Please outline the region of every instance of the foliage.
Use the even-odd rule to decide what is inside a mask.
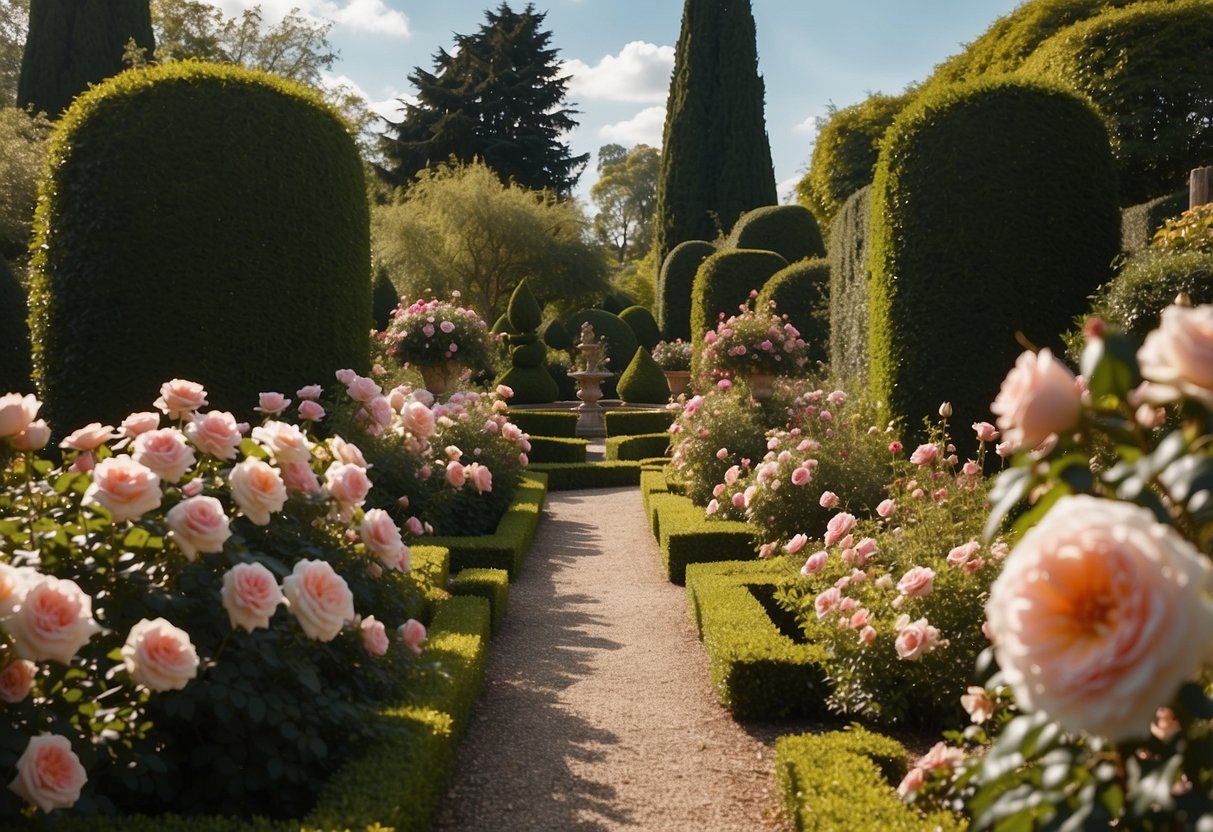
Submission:
[[[402,296],[414,296],[428,289],[444,294],[457,289],[486,320],[495,320],[504,313],[509,296],[525,276],[540,303],[561,298],[570,303],[598,297],[607,289],[606,263],[585,236],[589,224],[574,201],[560,202],[512,183],[505,186],[484,163],[476,162],[467,165],[443,166],[419,175],[418,181],[389,204],[375,207],[372,212],[373,240],[378,260],[384,265]]]
[[[648,460],[665,457],[669,453],[670,439],[668,430],[656,433],[640,434],[625,436],[608,436],[605,442],[604,456],[606,460]]]
[[[691,298],[694,280],[700,265],[717,250],[713,244],[702,240],[689,240],[678,244],[665,256],[660,269],[657,285],[658,302],[657,315],[662,334],[667,339],[692,339],[691,321]]]
[[[383,330],[389,327],[394,313],[400,305],[400,299],[399,295],[387,274],[386,270],[379,267],[376,271],[372,289],[372,300],[373,322],[376,329]]]
[[[868,346],[869,314],[868,301],[870,232],[869,225],[872,187],[868,186],[857,191],[849,197],[835,218],[831,228],[829,254],[830,271],[829,302],[829,343],[828,362],[837,377],[866,381],[870,364]]]
[[[1189,189],[1186,187],[1181,190],[1149,200],[1143,203],[1122,209],[1121,247],[1125,253],[1134,254],[1150,245],[1156,232],[1161,229],[1166,219],[1174,217],[1183,212],[1189,206]]]
[[[812,213],[805,207],[798,205],[769,205],[744,212],[732,228],[729,235],[721,245],[722,249],[752,249],[773,251],[783,257],[789,264],[813,257],[822,257],[826,253],[820,229]]]
[[[402,364],[438,364],[455,361],[474,369],[483,369],[489,363],[493,339],[485,322],[474,310],[461,305],[459,292],[454,292],[449,301],[421,298],[406,307],[401,303],[392,314],[390,324],[376,336],[383,343],[387,353]]]
[[[25,289],[11,271],[6,261],[0,258],[0,389],[25,393],[32,392],[29,331],[26,321],[28,309]]]
[[[261,391],[279,386],[298,387],[344,366],[368,370],[371,316],[371,275],[368,212],[362,163],[341,119],[306,88],[264,73],[224,66],[184,62],[125,72],[80,97],[53,133],[39,199],[30,298],[35,372],[52,421],[68,430],[95,418],[115,422],[153,392],[163,377],[216,378],[211,405],[238,412]],[[188,320],[200,349],[180,350],[183,322]],[[256,119],[232,118],[246,112],[259,113]]]
[[[749,1],[722,4],[713,0],[685,0],[666,112],[657,187],[654,241],[659,262],[663,262],[674,247],[688,240],[713,240],[746,210],[778,203],[773,168],[765,125],[763,80],[758,73],[755,26]],[[665,329],[666,337],[686,335],[675,330]]]
[[[599,152],[598,179],[590,189],[590,197],[599,210],[594,219],[594,229],[599,240],[615,253],[618,264],[641,258],[648,252],[652,241],[652,220],[654,215],[660,151],[645,144],[639,144],[628,150],[615,144],[603,146]]]
[[[11,0],[0,7],[0,108],[7,108],[15,106],[21,64],[28,27],[30,0]]]
[[[1179,217],[1166,219],[1162,228],[1157,231],[1152,238],[1151,247],[1162,251],[1173,252],[1197,251],[1208,254],[1213,254],[1213,203],[1207,203],[1184,210]]]
[[[722,320],[745,306],[773,275],[787,266],[787,262],[778,254],[768,251],[736,249],[720,251],[705,259],[696,273],[692,287],[690,318],[692,342],[697,344]]]
[[[705,334],[703,347],[696,357],[696,380],[700,387],[725,379],[730,379],[750,373],[766,373],[788,376],[805,375],[808,371],[808,346],[785,315],[780,315],[773,301],[763,305],[757,304],[755,291],[739,313],[722,320]]]
[[[658,326],[651,312],[646,306],[634,305],[623,309],[618,316],[631,327],[639,345],[648,350],[652,350],[661,338]]]
[[[511,332],[505,336],[510,346],[511,368],[498,379],[498,384],[504,384],[512,389],[515,402],[523,404],[548,403],[556,400],[560,393],[558,385],[547,369],[547,347],[536,331],[542,322],[542,311],[529,286],[528,278],[523,278],[512,293],[506,312]]]
[[[637,410],[633,409],[609,410],[602,415],[607,438],[658,433],[668,433],[676,414],[665,408],[658,410]]]
[[[1149,331],[1157,327],[1162,310],[1174,302],[1178,295],[1185,294],[1191,302],[1200,304],[1213,302],[1213,253],[1196,250],[1162,250],[1151,248],[1132,256],[1122,264],[1116,276],[1098,289],[1092,298],[1090,312],[1138,339],[1144,338]],[[1081,339],[1076,338],[1078,345],[1075,356],[1081,351]]]
[[[733,465],[741,466],[743,459],[759,459],[765,452],[765,434],[768,416],[761,408],[755,407],[748,394],[739,387],[714,388],[687,400],[673,425],[671,474],[683,484],[686,496],[699,506],[706,506],[712,498],[714,484],[723,481],[726,471]]]
[[[626,294],[633,298],[634,304],[645,306],[655,311],[658,305],[657,290],[657,278],[659,271],[659,265],[654,248],[650,247],[643,258],[622,264],[614,270],[610,281],[613,290]]]
[[[529,2],[520,14],[504,2],[494,11],[485,11],[485,22],[474,35],[455,35],[455,47],[450,53],[441,47],[435,55],[433,73],[416,67],[408,77],[416,92],[416,103],[404,102],[402,121],[390,123],[384,142],[389,167],[381,171],[390,182],[399,186],[412,180],[422,170],[454,160],[467,165],[479,159],[502,180],[529,190],[546,190],[563,199],[571,193],[590,155],[573,156],[558,137],[576,128],[576,110],[563,105],[569,77],[562,75],[556,49],[549,48],[551,33],[542,29],[546,15]]]
[[[639,345],[631,361],[621,375],[617,383],[617,395],[623,401],[629,403],[639,403],[660,404],[668,401],[670,392],[668,383],[662,370],[647,349]]]
[[[774,274],[763,287],[756,300],[757,305],[773,304],[788,316],[788,320],[799,331],[809,350],[808,357],[811,365],[827,362],[830,337],[830,263],[824,259],[815,257],[794,262]]]
[[[681,371],[690,371],[692,348],[691,343],[678,339],[671,341],[660,341],[652,348],[652,356],[662,370]]]
[[[36,200],[38,178],[45,153],[45,142],[51,126],[44,116],[32,117],[17,108],[1,108],[0,113],[0,258],[12,260],[23,259],[28,251],[31,235],[31,226]]]
[[[1094,288],[1104,282],[1120,242],[1113,165],[1104,124],[1089,104],[1062,90],[1006,78],[947,88],[922,96],[901,115],[884,141],[871,204],[871,278],[869,286],[871,385],[908,432],[934,413],[940,400],[950,400],[961,423],[981,419],[1006,367],[1018,351],[1017,337],[1039,345],[1055,344]],[[982,323],[978,326],[948,320],[949,313]],[[956,440],[964,449],[972,446],[965,438]]]
[[[606,349],[606,360],[600,363],[600,367],[619,374],[626,368],[634,354],[638,344],[632,328],[617,315],[601,309],[582,309],[565,318],[564,322],[567,332],[576,333],[575,340],[580,343],[580,335],[583,324],[588,323],[592,326],[596,340],[605,341]],[[605,379],[602,385],[605,398],[613,398],[615,393],[617,374],[616,379]],[[581,356],[575,352],[575,358],[581,362]],[[579,365],[577,369],[585,369]]]

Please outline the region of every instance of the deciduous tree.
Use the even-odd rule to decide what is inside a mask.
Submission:
[[[642,144],[627,150],[616,144],[609,144],[599,150],[599,180],[591,187],[590,197],[599,210],[594,221],[595,232],[604,245],[613,251],[619,264],[644,256],[651,244],[652,219],[656,203],[656,189],[660,155],[655,148]]]

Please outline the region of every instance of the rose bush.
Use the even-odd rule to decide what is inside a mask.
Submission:
[[[739,309],[738,314],[720,320],[714,329],[705,334],[696,365],[695,388],[704,391],[721,380],[756,372],[787,376],[805,376],[817,368],[809,367],[809,349],[799,332],[790,322],[787,315],[780,315],[773,300],[763,308],[756,308],[757,291],[752,291],[749,301]]]
[[[394,310],[388,327],[376,335],[383,345],[388,355],[402,364],[419,365],[457,361],[475,370],[488,367],[494,351],[494,338],[485,322],[475,310],[460,305],[460,293],[453,292],[450,300],[419,299],[407,306],[402,303]]]

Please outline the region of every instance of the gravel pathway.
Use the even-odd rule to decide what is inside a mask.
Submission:
[[[434,830],[645,830],[715,832],[787,829],[776,808],[772,743],[780,729],[738,725],[718,703],[708,677],[707,660],[689,615],[684,589],[668,583],[662,571],[658,549],[646,525],[639,492],[635,487],[552,493],[526,565],[512,584],[505,627],[491,645],[486,687],[459,750],[458,772],[434,818]]]

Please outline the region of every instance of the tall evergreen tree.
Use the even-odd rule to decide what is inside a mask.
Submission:
[[[154,46],[149,0],[31,0],[28,30],[17,93],[18,106],[45,112],[53,119],[58,117],[77,95],[96,83],[123,70],[126,46],[131,39],[150,59]]]
[[[409,79],[417,89],[417,104],[405,103],[403,121],[391,124],[384,138],[384,151],[389,164],[381,171],[389,182],[403,185],[421,171],[454,159],[467,164],[480,157],[503,181],[513,181],[529,189],[547,189],[566,197],[575,185],[590,155],[573,156],[558,137],[578,126],[572,116],[579,111],[562,106],[569,78],[560,74],[555,50],[548,47],[552,35],[540,29],[547,14],[535,12],[533,3],[517,14],[504,2],[495,12],[485,12],[486,23],[473,35],[457,35],[454,54],[440,48],[434,57],[434,72],[415,68]]]
[[[719,231],[727,232],[743,211],[778,202],[773,167],[764,118],[764,83],[758,73],[755,26],[749,0],[685,0],[665,123],[658,185],[654,240],[660,263],[673,247],[689,239],[713,240]]]

